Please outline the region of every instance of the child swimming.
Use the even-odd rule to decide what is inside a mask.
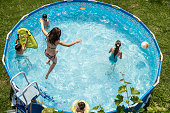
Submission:
[[[19,34],[17,34],[17,38],[15,42],[15,50],[17,55],[22,55],[26,46],[27,42],[28,34],[24,36],[25,38],[25,42],[23,48],[22,45],[19,43],[18,45],[17,43],[19,39]]]
[[[86,113],[85,108],[85,103],[84,102],[80,102],[77,104],[76,111],[75,113]]]
[[[45,14],[43,14],[42,19],[43,17],[43,21],[45,28],[45,29],[49,27],[49,20],[47,19],[47,15]]]
[[[60,41],[61,31],[58,27],[54,27],[48,34],[47,30],[46,32],[44,28],[44,23],[42,19],[40,19],[41,27],[41,29],[43,33],[47,38],[47,48],[45,50],[45,54],[48,58],[49,60],[45,63],[49,63],[51,59],[53,62],[48,71],[45,77],[46,80],[48,77],[48,76],[55,66],[57,62],[57,58],[56,55],[58,51],[57,48],[56,50],[57,45],[61,45],[64,46],[69,47],[77,43],[79,43],[83,41],[81,40],[77,40],[71,43],[67,43]]]
[[[120,45],[121,47],[121,43],[118,39],[115,44],[115,47],[117,48],[112,47],[109,52],[109,53],[112,52],[111,57],[110,55],[109,59],[112,63],[116,63],[117,62],[117,58],[118,56],[121,60],[122,58],[122,51],[119,50]]]

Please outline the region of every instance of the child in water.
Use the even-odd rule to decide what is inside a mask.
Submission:
[[[80,102],[77,104],[76,111],[75,113],[86,113],[85,108],[85,103],[84,102]]]
[[[109,53],[112,52],[111,57],[110,55],[109,59],[112,63],[116,63],[117,62],[117,58],[118,56],[121,60],[122,58],[122,51],[119,50],[120,45],[121,47],[121,43],[118,39],[115,44],[115,47],[117,48],[112,47],[109,52]]]
[[[19,34],[17,34],[17,38],[15,42],[15,50],[17,55],[22,55],[26,46],[27,42],[28,34],[24,36],[25,38],[25,42],[23,48],[22,45],[19,43],[18,45],[17,43],[19,39]]]
[[[47,19],[47,15],[45,14],[43,14],[42,19],[43,17],[43,22],[45,26],[45,29],[49,27],[49,20]]]
[[[77,40],[71,43],[67,43],[60,41],[61,31],[58,27],[54,27],[48,34],[47,30],[46,32],[44,28],[44,23],[42,19],[40,19],[41,27],[41,29],[43,33],[47,38],[47,47],[45,51],[45,54],[48,58],[49,59],[46,63],[48,64],[50,61],[51,59],[53,62],[48,71],[45,77],[46,80],[48,77],[48,76],[55,66],[57,62],[57,60],[56,53],[59,51],[56,49],[57,45],[61,45],[64,46],[69,47],[77,43],[79,43],[83,40]]]

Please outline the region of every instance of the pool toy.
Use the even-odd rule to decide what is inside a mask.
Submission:
[[[85,10],[85,8],[80,8],[81,10]]]
[[[86,113],[89,113],[90,111],[90,106],[89,105],[86,101],[79,99],[77,100],[76,100],[72,103],[71,108],[71,112],[75,112],[76,111],[76,107],[79,102],[84,102],[85,104],[85,109]]]
[[[18,28],[17,34],[19,34],[19,42],[23,47],[25,42],[25,37],[23,36],[27,35],[27,32],[29,36],[28,37],[27,43],[25,48],[24,51],[28,48],[32,48],[37,49],[38,47],[37,43],[33,36],[28,29],[24,28],[20,28],[19,30]]]
[[[145,42],[145,41],[141,43],[141,47],[145,49],[147,49],[149,46],[148,42]]]

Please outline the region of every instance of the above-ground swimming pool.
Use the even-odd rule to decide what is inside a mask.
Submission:
[[[129,87],[133,87],[142,93],[138,96],[142,99],[151,92],[156,85],[155,82],[160,75],[162,60],[159,55],[161,53],[154,36],[150,30],[137,18],[120,8],[116,6],[98,2],[59,2],[50,4],[40,8],[23,17],[21,21],[12,29],[10,37],[7,37],[6,45],[4,50],[3,63],[11,79],[16,74],[21,71],[25,72],[29,81],[37,81],[40,89],[48,95],[50,99],[45,99],[45,105],[59,110],[70,111],[70,107],[74,100],[81,99],[89,103],[91,108],[100,104],[107,112],[116,110],[116,106],[113,101],[118,93],[118,88],[123,84],[119,80],[123,78],[120,72],[125,74],[125,80],[132,83]],[[42,14],[47,14],[51,26],[47,29],[48,33],[53,27],[59,27],[61,30],[61,41],[68,43],[75,41],[77,39],[81,39],[82,43],[77,44],[68,48],[60,45],[56,48],[60,51],[57,54],[58,61],[54,69],[50,74],[46,81],[45,76],[50,66],[46,64],[47,58],[44,54],[44,50],[46,49],[46,38],[43,34],[41,37],[41,31],[39,19],[42,17]],[[23,56],[16,56],[14,45],[17,34],[17,30],[20,28],[27,28],[33,35],[38,44],[38,49],[32,49],[30,48],[25,51]],[[120,40],[123,45],[119,48],[123,53],[123,58],[118,60],[117,62],[113,64],[109,60],[109,51],[111,47],[114,47],[116,40]],[[149,45],[148,49],[144,49],[140,46],[143,41],[147,41]],[[24,87],[23,78],[20,78],[15,81]],[[44,101],[41,97],[39,101]],[[85,10],[81,10],[80,8],[85,8]]]

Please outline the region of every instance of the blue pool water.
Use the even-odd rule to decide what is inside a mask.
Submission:
[[[111,111],[115,109],[116,105],[114,104],[114,100],[116,97],[118,89],[122,84],[119,80],[122,79],[120,72],[124,73],[125,80],[132,83],[129,87],[133,87],[142,93],[138,97],[142,97],[147,91],[154,84],[158,68],[158,54],[155,49],[154,43],[148,39],[149,35],[139,27],[136,20],[126,15],[121,14],[119,10],[109,7],[92,3],[65,3],[47,7],[28,17],[17,27],[11,35],[8,44],[6,62],[12,77],[19,72],[24,71],[30,81],[37,81],[40,87],[52,100],[45,100],[45,105],[48,106],[54,107],[59,110],[70,111],[70,107],[73,101],[78,99],[82,99],[88,102],[91,108],[100,104],[104,109],[106,111]],[[62,30],[61,41],[68,43],[72,42],[78,39],[82,39],[82,43],[69,47],[58,46],[57,48],[59,51],[57,55],[58,62],[54,69],[49,76],[48,80],[45,79],[45,75],[50,67],[45,62],[49,59],[44,55],[44,51],[46,48],[46,37],[41,35],[39,18],[45,13],[47,14],[50,22],[50,28],[47,29],[48,33],[53,27],[58,27]],[[27,49],[25,52],[23,57],[16,56],[14,47],[14,43],[16,39],[16,33],[18,29],[23,27],[29,29],[35,38],[38,44],[38,49]],[[115,40],[120,40],[123,45],[119,48],[123,53],[122,60],[118,59],[117,63],[112,65],[109,59],[110,54],[108,53],[111,47],[114,47]],[[148,49],[142,49],[140,45],[144,41],[146,41],[150,44]],[[22,77],[16,80],[20,86],[24,86],[24,82],[22,82]],[[83,10],[80,10],[82,7],[87,9]],[[131,18],[131,22],[127,19]],[[40,102],[44,100],[40,98]]]

